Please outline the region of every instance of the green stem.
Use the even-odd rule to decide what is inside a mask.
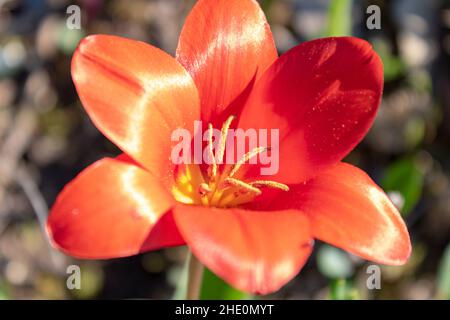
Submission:
[[[186,299],[191,300],[198,300],[200,295],[200,291],[201,287],[204,268],[200,261],[190,252],[189,258],[188,275],[188,285],[186,295]]]

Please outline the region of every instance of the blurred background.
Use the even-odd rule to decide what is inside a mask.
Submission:
[[[77,261],[50,248],[43,229],[48,209],[63,186],[85,167],[104,156],[118,154],[118,150],[95,129],[81,106],[70,76],[71,56],[81,38],[89,34],[102,33],[119,35],[145,41],[173,54],[184,19],[195,1],[173,0],[93,0],[75,1],[53,0],[0,0],[0,299],[27,299],[178,298],[183,290],[186,250],[182,247],[152,252],[129,258],[105,261]],[[353,0],[266,0],[260,2],[268,18],[280,54],[305,40],[332,35],[353,35],[369,40],[383,59],[385,70],[385,93],[376,121],[368,136],[346,160],[362,168],[387,191],[407,222],[414,248],[410,261],[403,267],[381,267],[381,290],[368,290],[366,284],[368,263],[344,252],[318,242],[312,257],[299,275],[281,290],[268,298],[286,299],[450,299],[450,1],[442,0]],[[208,271],[204,279],[203,298],[253,298],[230,288]],[[81,290],[69,290],[66,285],[68,265],[78,265],[81,269]],[[67,9],[72,3],[81,7],[81,29],[70,29],[66,27]],[[376,4],[381,10],[381,29],[369,30],[366,25],[368,6]]]

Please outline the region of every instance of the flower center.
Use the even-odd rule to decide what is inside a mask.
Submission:
[[[230,116],[224,123],[221,130],[219,143],[215,153],[213,145],[213,131],[212,124],[209,124],[207,151],[212,162],[206,170],[202,170],[201,166],[197,164],[184,164],[184,169],[178,171],[176,177],[176,182],[172,189],[172,193],[177,201],[185,204],[200,205],[216,207],[235,207],[253,201],[254,198],[262,194],[262,188],[272,188],[284,191],[289,191],[289,186],[275,181],[265,180],[244,181],[236,176],[239,170],[246,162],[262,153],[269,151],[269,147],[257,147],[243,155],[237,162],[232,165],[219,166],[223,163],[227,138],[229,129],[234,117]]]

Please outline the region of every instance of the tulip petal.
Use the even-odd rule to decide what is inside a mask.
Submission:
[[[411,251],[411,244],[406,226],[399,213],[387,196],[370,178],[365,172],[349,164],[341,163],[323,172],[305,184],[294,185],[289,192],[276,198],[270,207],[275,210],[286,209],[297,209],[307,214],[311,222],[312,231],[315,238],[324,241],[369,260],[384,264],[395,265],[404,264],[409,258]]]
[[[181,127],[193,131],[193,122],[200,117],[198,94],[193,80],[184,68],[171,56],[152,46],[138,41],[108,35],[96,35],[87,37],[81,41],[72,59],[72,77],[83,105],[91,119],[100,131],[120,148],[165,182],[169,181],[173,170],[173,165],[169,160],[171,148],[171,135],[174,129]]]
[[[200,0],[195,5],[186,20],[180,36],[177,52],[177,59],[191,74],[197,86],[201,101],[202,120],[221,126],[222,123],[215,123],[215,119],[236,99],[242,95],[245,95],[244,91],[252,85],[252,81],[260,76],[277,58],[277,53],[270,29],[263,12],[255,0]]]
[[[239,127],[246,129],[279,129],[279,148],[272,146],[272,152],[279,151],[279,172],[271,176],[272,180],[287,183],[299,183],[307,180],[323,169],[342,160],[363,138],[374,120],[381,98],[383,83],[382,61],[365,40],[349,37],[319,39],[306,42],[292,49],[279,58],[265,73],[255,85],[240,116]],[[259,171],[248,175],[257,175]]]
[[[169,211],[173,204],[172,197],[150,173],[128,161],[117,159],[105,158],[98,161],[83,171],[71,182],[67,185],[59,195],[51,211],[47,224],[47,229],[53,244],[68,254],[81,258],[100,259],[129,256],[147,250],[168,246],[183,244],[182,240]]]
[[[248,211],[236,208],[225,209],[180,205],[174,207],[174,217],[180,231],[194,255],[205,265],[215,273],[236,288],[252,293],[265,294],[276,291],[294,277],[304,265],[312,250],[312,241],[309,228],[308,220],[302,213],[289,211],[267,212]]]

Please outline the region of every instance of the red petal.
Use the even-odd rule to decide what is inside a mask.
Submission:
[[[200,0],[196,4],[187,18],[181,33],[177,53],[177,59],[187,69],[194,79],[198,89],[202,106],[202,120],[211,122],[226,108],[251,85],[252,80],[259,77],[277,58],[277,53],[269,26],[261,9],[256,1],[250,0]]]
[[[408,231],[399,213],[386,195],[370,178],[365,172],[349,164],[341,163],[323,172],[305,184],[292,186],[290,191],[276,199],[276,203],[271,206],[275,210],[295,208],[308,214],[310,219],[314,237],[351,252],[362,257],[379,263],[397,265],[405,263],[410,256],[411,246]]]
[[[182,127],[193,130],[193,121],[199,118],[199,107],[198,94],[192,78],[176,60],[159,49],[141,42],[113,36],[97,35],[85,38],[80,44],[73,57],[72,64],[72,76],[82,103],[95,125],[112,141],[124,151],[150,170],[156,176],[166,180],[172,174],[172,163],[168,161],[171,149],[171,133],[175,128]]]
[[[173,203],[171,196],[150,173],[128,162],[116,159],[105,158],[98,161],[86,169],[64,188],[58,197],[51,211],[47,224],[47,228],[54,245],[71,255],[82,258],[108,258],[128,256],[147,250],[167,246],[183,244],[183,242],[169,213],[164,215],[171,207]]]
[[[267,294],[277,290],[294,277],[303,266],[310,254],[312,247],[312,243],[307,218],[300,213],[291,211],[265,212],[248,211],[240,209],[224,209],[179,205],[174,208],[176,222],[183,237],[194,254],[201,262],[226,281],[236,288],[252,293]]]
[[[279,172],[270,179],[286,183],[298,183],[306,180],[322,169],[341,160],[360,142],[373,122],[381,98],[383,82],[382,62],[369,44],[364,40],[348,37],[340,38],[325,38],[304,43],[294,48],[282,56],[267,71],[255,86],[241,114],[239,126],[245,129],[249,128],[278,129],[280,137]]]

